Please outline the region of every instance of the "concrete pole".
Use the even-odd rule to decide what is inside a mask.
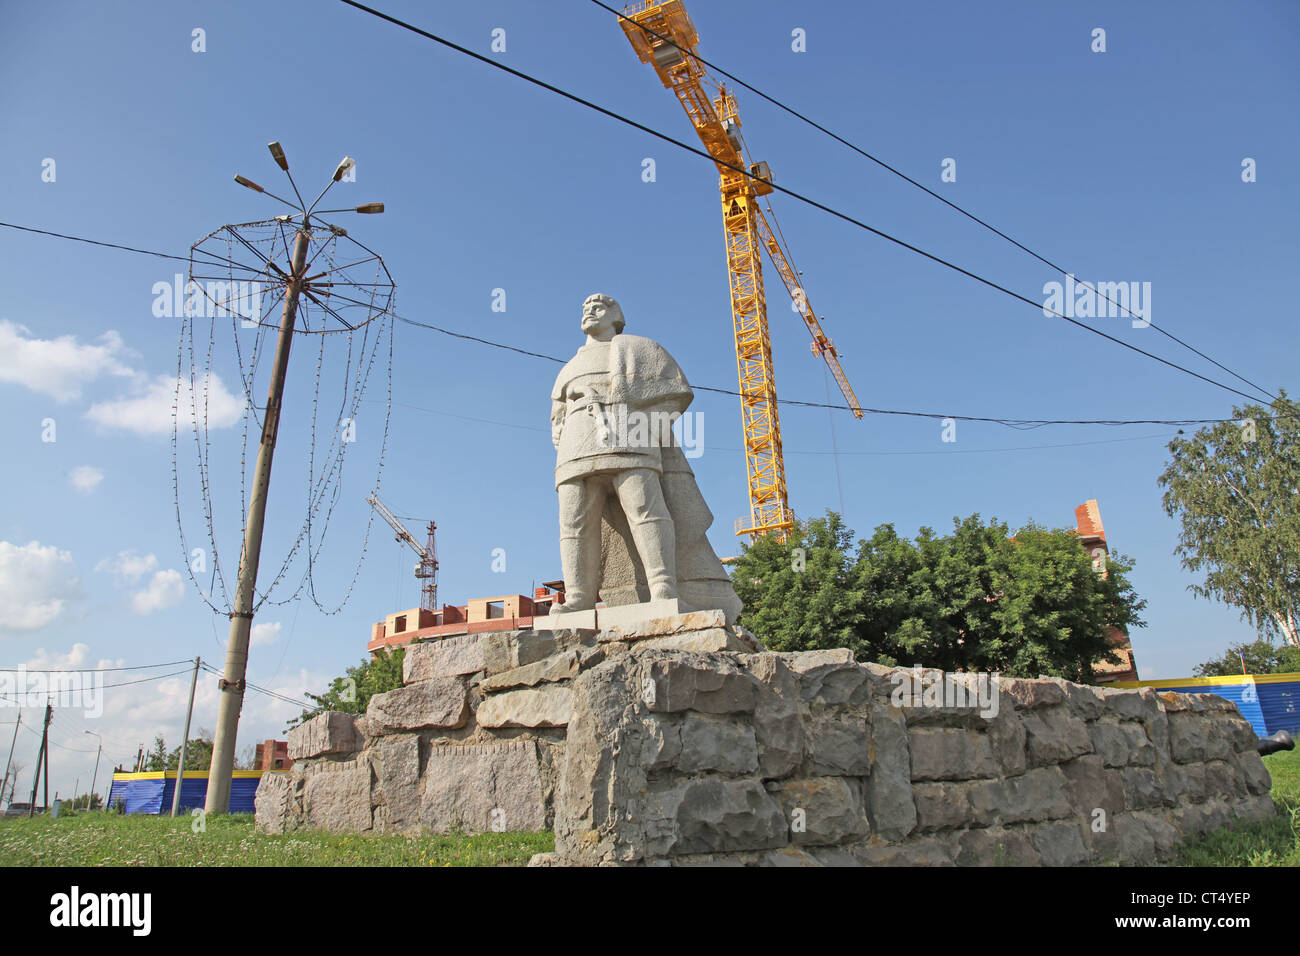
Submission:
[[[9,754],[6,764],[4,776],[4,783],[0,785],[0,802],[4,802],[5,788],[8,783],[13,754],[16,744],[16,739],[18,730],[21,723],[21,712],[19,712],[16,722],[13,737]]]
[[[46,771],[45,777],[46,785],[45,791],[47,808],[48,808],[48,762],[47,758],[48,746],[48,729],[52,714],[52,704],[47,702],[41,746],[36,765],[36,773],[33,783],[31,797],[29,803],[29,818],[34,817],[34,808],[38,786],[42,773],[42,763],[44,759]]]
[[[200,662],[200,658],[196,656],[187,711],[179,757],[176,782],[174,788],[171,816],[175,817],[178,812],[184,772],[196,685]]]
[[[93,802],[94,788],[97,777],[97,771],[98,765],[102,751],[102,738],[100,738],[97,753],[97,757],[90,790],[90,797],[88,800],[88,810],[94,809],[90,804]],[[95,735],[99,738],[99,735],[88,731],[87,732]]]
[[[50,749],[48,745],[48,731],[49,721],[48,717],[52,715],[52,706],[47,712],[47,720],[45,728],[46,741],[43,745],[44,761],[44,784],[43,797],[44,809],[46,813],[50,813],[49,790],[49,765],[48,765]]]
[[[205,813],[228,813],[239,716],[245,689],[245,678],[257,576],[271,468],[281,413],[285,381],[300,289],[303,280],[309,240],[305,221],[297,234],[289,280],[287,284],[274,366],[272,372],[241,557],[235,604],[232,611],[224,674],[218,685],[221,693],[205,802]]]

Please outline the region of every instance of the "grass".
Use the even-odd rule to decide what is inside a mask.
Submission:
[[[211,816],[200,833],[193,830],[195,819],[79,812],[54,818],[0,818],[0,866],[522,866],[535,853],[554,850],[554,836],[548,832],[427,835],[418,837],[344,835],[312,830],[271,836],[255,832],[252,815]],[[1290,751],[1263,758],[1273,780],[1272,795],[1279,814],[1271,821],[1231,825],[1183,846],[1171,865],[1223,867],[1300,866],[1300,751]]]
[[[1236,867],[1300,866],[1300,750],[1281,752],[1262,758],[1272,777],[1272,796],[1278,811],[1277,816],[1268,821],[1236,824],[1225,827],[1201,839],[1185,844],[1171,864],[1175,866]]]
[[[534,853],[551,851],[555,842],[552,833],[491,833],[476,835],[455,834],[420,836],[364,836],[305,831],[277,836],[255,832],[252,814],[208,817],[202,832],[193,832],[194,819],[82,812],[53,819],[48,817],[0,819],[0,866],[435,866],[523,866]]]

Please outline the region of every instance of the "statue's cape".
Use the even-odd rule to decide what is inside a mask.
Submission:
[[[663,449],[663,473],[660,478],[666,503],[675,528],[677,582],[680,599],[688,608],[697,610],[722,609],[728,622],[733,624],[743,607],[724,568],[705,535],[714,518],[699,489],[687,459],[680,448],[671,446]],[[627,520],[614,494],[607,497],[602,522],[602,576],[599,588],[600,597],[609,606],[641,603],[650,599],[645,571],[631,537]]]
[[[693,393],[685,376],[675,361],[663,347],[651,339],[637,335],[617,334],[609,341],[610,389],[608,404],[627,404],[631,409],[671,402],[676,405],[675,411],[684,411],[693,399]],[[564,388],[574,377],[585,372],[576,356],[563,367],[556,380],[551,396],[553,402],[561,401]]]

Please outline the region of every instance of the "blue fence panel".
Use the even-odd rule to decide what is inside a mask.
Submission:
[[[1300,735],[1300,682],[1287,682],[1285,683],[1263,683],[1258,686],[1259,707],[1261,708],[1263,720],[1269,734],[1283,729],[1294,735]]]
[[[125,813],[170,814],[175,784],[175,777],[164,779],[153,775],[115,774],[111,785],[107,805],[111,810],[120,799],[125,803]],[[229,813],[253,813],[255,809],[255,796],[262,775],[248,776],[239,775],[232,778]],[[208,780],[206,774],[202,776],[187,776],[183,778],[179,811],[184,812],[205,806]]]
[[[1180,678],[1135,682],[1119,682],[1113,685],[1118,688],[1148,687],[1160,692],[1215,694],[1233,702],[1253,727],[1257,736],[1264,737],[1283,729],[1294,735],[1300,735],[1300,675],[1288,673],[1271,675],[1243,675],[1239,677],[1202,678]]]
[[[119,800],[124,803],[126,814],[156,814],[160,812],[163,800],[163,781],[159,779],[119,779],[115,777],[110,791],[108,807],[115,807]]]

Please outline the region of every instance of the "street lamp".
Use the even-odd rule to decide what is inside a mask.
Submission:
[[[321,220],[315,208],[334,185],[356,166],[353,158],[345,156],[312,204],[304,202],[280,142],[267,144],[273,159],[290,182],[297,204],[279,196],[241,175],[234,176],[238,184],[283,203],[293,211],[273,217],[283,251],[288,252],[288,235],[293,233],[293,250],[286,270],[278,266],[258,248],[258,239],[250,240],[240,234],[262,228],[266,223],[247,223],[223,227],[222,231],[258,257],[256,263],[240,264],[223,254],[202,249],[204,240],[191,249],[191,279],[196,282],[210,277],[195,274],[195,253],[208,255],[197,262],[206,269],[222,261],[240,269],[240,286],[254,279],[263,289],[282,290],[284,296],[274,361],[244,531],[237,588],[231,611],[224,672],[218,682],[220,693],[205,805],[207,813],[228,812],[238,720],[246,687],[246,670],[253,614],[260,603],[256,588],[274,449],[280,424],[291,341],[296,334],[327,331],[323,317],[319,329],[297,326],[300,298],[353,333],[358,328],[339,313],[354,307],[363,311],[366,323],[390,310],[392,282],[380,257],[351,238],[346,241],[361,248],[367,255],[336,265],[330,248],[340,239],[348,239],[346,230]],[[375,262],[384,274],[369,282],[355,281],[345,271],[370,262]],[[375,202],[328,212],[383,213],[384,204]],[[177,808],[184,768],[180,766],[173,798],[173,813]],[[323,251],[325,255],[314,273],[308,268]]]

